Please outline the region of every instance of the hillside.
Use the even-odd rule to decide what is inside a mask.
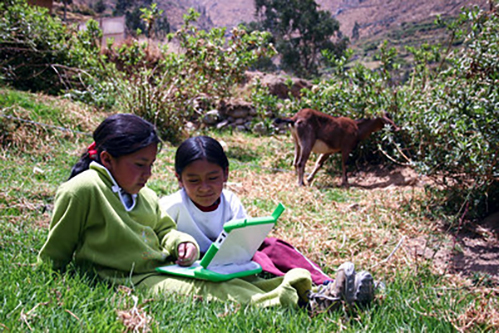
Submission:
[[[462,7],[477,5],[485,9],[489,0],[421,0],[417,1],[395,0],[316,0],[321,9],[330,11],[335,18],[340,22],[341,32],[345,35],[350,37],[356,22],[359,28],[359,37],[367,37],[382,34],[387,30],[402,27],[404,24],[425,21],[439,14],[443,16],[452,16],[457,15]],[[207,29],[214,27],[226,27],[230,28],[242,22],[249,22],[254,20],[255,8],[253,0],[180,0],[176,1],[166,0],[156,0],[159,6],[166,14],[173,30],[178,29],[183,22],[182,16],[192,7],[202,14],[198,22],[202,28]],[[118,0],[106,0],[105,2],[108,8],[113,8]],[[74,3],[84,3],[91,6],[95,0],[79,0]]]
[[[418,1],[394,0],[316,0],[322,10],[328,10],[340,22],[341,30],[344,35],[350,36],[356,21],[360,27],[359,32],[360,37],[379,34],[388,29],[400,26],[405,23],[422,21],[437,15],[457,15],[463,6],[478,5],[483,8],[487,5],[487,0],[422,0]],[[181,0],[177,3],[189,2],[194,3],[202,10],[215,26],[224,26],[231,27],[239,23],[252,21],[255,11],[254,2],[245,0]],[[169,3],[169,1],[163,0],[159,2]]]

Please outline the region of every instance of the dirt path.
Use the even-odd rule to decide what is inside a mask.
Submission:
[[[433,239],[425,237],[406,239],[404,243],[404,249],[413,255],[423,257],[427,259],[432,259],[436,269],[443,272],[461,275],[471,278],[477,283],[499,285],[499,211],[476,223],[467,223],[457,232],[450,232],[444,228],[441,229],[445,239]],[[412,170],[408,168],[397,168],[393,170],[378,169],[366,172],[356,172],[349,177],[351,186],[369,189],[382,188],[393,186],[404,186],[417,187],[422,186],[426,183]]]

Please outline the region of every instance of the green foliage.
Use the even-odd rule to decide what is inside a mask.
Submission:
[[[65,87],[64,67],[70,61],[67,49],[67,45],[70,32],[57,18],[52,18],[44,8],[29,6],[23,0],[12,0],[10,6],[4,2],[0,3],[0,10],[3,14],[0,20],[0,62],[1,74],[6,82],[19,90],[44,91],[55,94]]]
[[[495,12],[483,12],[476,9],[463,12],[459,20],[451,26],[454,36],[464,36],[464,48],[453,51],[444,59],[440,59],[431,48],[413,51],[418,62],[412,79],[412,87],[408,87],[409,105],[405,113],[407,124],[406,128],[414,139],[412,143],[415,154],[415,163],[422,173],[433,176],[444,185],[450,199],[447,203],[452,212],[456,212],[469,205],[469,215],[475,217],[497,208],[497,202],[490,199],[498,197],[497,186],[499,171],[497,162],[499,158],[499,108],[499,84],[499,18]],[[438,68],[431,64],[435,61],[439,61]],[[467,31],[463,27],[469,27]]]
[[[89,20],[86,30],[77,32],[69,30],[59,21],[50,17],[43,11],[39,12],[19,1],[17,5],[9,7],[6,15],[1,22],[0,31],[5,41],[2,45],[2,73],[6,82],[23,89],[48,92],[54,94],[65,92],[68,96],[94,105],[110,107],[116,104],[120,111],[134,111],[155,123],[163,134],[163,138],[175,142],[181,138],[183,122],[194,114],[192,100],[201,94],[209,95],[213,105],[231,96],[233,86],[242,81],[244,71],[261,58],[273,56],[274,51],[268,40],[270,34],[257,32],[248,33],[244,29],[234,28],[230,38],[225,38],[225,29],[214,29],[207,32],[193,27],[190,23],[198,17],[193,10],[186,17],[186,23],[174,36],[184,51],[177,54],[158,49],[151,45],[134,41],[109,49],[102,55],[100,42],[102,34],[96,21]],[[150,34],[161,12],[154,3],[150,8],[142,9],[142,17],[147,24],[147,30]],[[23,35],[18,32],[29,31],[29,35]],[[45,35],[48,26],[50,35]]]
[[[234,85],[241,82],[244,77],[244,72],[261,57],[276,54],[269,42],[270,34],[259,32],[248,32],[241,28],[233,28],[229,38],[225,38],[226,28],[215,28],[207,32],[196,28],[191,23],[200,15],[191,9],[188,15],[184,16],[185,24],[175,35],[184,53],[180,55],[179,61],[183,66],[177,71],[185,78],[183,81],[190,93],[206,93],[220,100],[230,96]]]
[[[182,136],[182,128],[185,122],[194,116],[195,110],[192,101],[200,95],[208,96],[213,106],[231,96],[233,87],[243,79],[244,72],[261,57],[271,55],[274,51],[268,44],[268,34],[257,32],[247,33],[244,29],[234,28],[230,38],[225,38],[225,29],[216,28],[209,31],[200,30],[191,24],[200,15],[192,9],[185,17],[185,24],[171,38],[176,38],[183,52],[171,53],[161,49],[157,62],[151,62],[151,46],[147,44],[134,43],[122,46],[119,51],[118,62],[124,65],[119,67],[125,69],[125,74],[118,90],[119,109],[132,111],[145,117],[157,126],[163,138],[172,142],[178,142]]]
[[[433,203],[448,207],[441,213],[459,217],[478,218],[498,209],[498,193],[499,115],[499,17],[495,11],[488,12],[475,9],[463,12],[459,20],[449,20],[447,24],[450,32],[449,43],[445,46],[424,44],[420,47],[407,47],[413,55],[412,72],[408,80],[401,83],[396,79],[400,69],[395,48],[387,48],[387,43],[382,44],[376,57],[382,65],[374,71],[361,64],[348,61],[353,51],[347,52],[345,56],[338,58],[326,51],[322,53],[331,63],[331,72],[328,78],[321,79],[311,90],[305,90],[302,99],[292,99],[283,103],[281,114],[294,113],[303,108],[312,108],[336,116],[347,116],[352,118],[371,117],[385,111],[390,113],[395,123],[402,127],[402,131],[395,133],[384,131],[361,144],[354,153],[356,161],[380,159],[381,155],[373,156],[376,151],[382,152],[398,163],[414,167],[422,174],[429,176],[443,186],[442,200],[437,200]],[[265,91],[257,86],[253,97],[259,110],[277,109],[277,101],[265,96]],[[453,50],[448,46],[458,39],[463,39],[463,47]]]
[[[394,50],[381,47],[381,66],[379,70],[373,71],[360,64],[354,65],[350,68],[346,68],[351,52],[347,52],[345,56],[339,59],[331,55],[329,61],[334,65],[334,71],[330,78],[322,80],[311,90],[304,90],[304,98],[296,102],[293,107],[297,110],[303,108],[312,108],[336,116],[345,116],[353,118],[371,117],[384,112],[397,113],[400,98],[397,94],[397,87],[392,86],[391,73],[396,65],[393,64]]]
[[[140,17],[145,24],[146,30],[146,36],[150,38],[154,38],[157,33],[157,27],[162,26],[166,23],[168,28],[166,32],[167,34],[169,31],[169,26],[167,20],[165,21],[161,21],[162,15],[164,11],[158,8],[156,3],[154,3],[148,8],[140,8],[141,13],[142,13]],[[161,37],[166,36],[164,32]]]
[[[175,91],[173,86],[176,81],[166,82],[170,77],[159,78],[155,76],[153,71],[145,69],[138,74],[123,80],[117,80],[117,84],[119,88],[117,104],[118,109],[138,115],[152,122],[157,128],[162,139],[175,143],[178,143],[182,138],[182,130],[185,119],[189,116],[188,112],[181,112],[186,108],[181,108],[186,100]]]
[[[118,0],[113,11],[113,15],[116,16],[125,15],[125,19],[128,33],[134,36],[139,36],[143,31],[150,38],[163,39],[170,31],[170,26],[167,17],[163,15],[163,10],[159,9],[158,5],[150,0],[133,1],[129,0]]]
[[[111,80],[114,76],[115,71],[115,67],[113,63],[107,61],[106,57],[101,52],[101,46],[102,32],[99,27],[98,22],[94,20],[89,20],[86,25],[86,29],[73,34],[69,44],[68,53],[71,60],[68,65],[68,71],[72,74],[71,80],[66,87],[66,94],[74,99],[93,105],[110,108],[115,102],[114,96],[116,87],[114,87]]]
[[[254,122],[259,121],[263,121],[265,127],[266,133],[272,133],[273,127],[272,121],[268,115],[272,115],[275,111],[283,108],[283,103],[285,103],[288,108],[290,104],[289,100],[284,102],[276,96],[270,94],[268,87],[264,87],[259,79],[252,85],[251,97],[251,101],[257,112],[257,116],[255,117]]]
[[[0,69],[5,82],[20,90],[39,91],[55,95],[66,92],[71,96],[98,105],[109,105],[113,103],[110,93],[113,89],[107,79],[114,69],[106,64],[100,53],[100,40],[102,35],[97,22],[92,20],[88,22],[86,30],[76,31],[75,27],[66,26],[57,18],[50,16],[44,8],[29,6],[22,0],[13,0],[13,5],[6,8],[5,14],[0,20]],[[0,4],[0,10],[3,10],[3,4]]]

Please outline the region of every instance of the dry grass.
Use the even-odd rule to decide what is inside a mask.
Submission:
[[[331,272],[345,260],[350,260],[364,268],[374,267],[374,270],[390,276],[394,266],[410,264],[413,260],[412,254],[398,249],[385,264],[378,264],[388,257],[403,237],[417,237],[435,231],[434,224],[422,216],[418,219],[406,216],[420,214],[419,201],[424,199],[425,194],[423,188],[403,187],[391,187],[374,190],[367,190],[360,188],[343,189],[339,188],[321,189],[315,186],[309,187],[296,187],[296,178],[291,167],[276,172],[272,169],[280,159],[285,166],[292,158],[288,137],[247,138],[241,135],[222,138],[228,146],[228,151],[253,147],[270,150],[274,149],[275,153],[265,155],[258,163],[258,168],[252,163],[248,163],[249,167],[244,167],[244,163],[238,164],[230,174],[228,187],[240,197],[251,216],[270,214],[253,203],[261,201],[269,201],[275,204],[282,202],[287,208],[272,234],[288,241]],[[334,179],[327,175],[318,175],[318,183],[338,183],[339,179]],[[331,199],[331,192],[340,200]]]
[[[332,269],[346,260],[354,261],[360,267],[370,267],[387,257],[403,236],[417,237],[430,231],[432,227],[430,221],[423,221],[419,226],[404,218],[405,213],[398,208],[413,199],[413,195],[424,196],[423,190],[417,192],[405,189],[392,189],[373,192],[364,190],[347,190],[347,196],[353,195],[355,202],[337,202],[330,200],[317,188],[296,186],[294,173],[263,174],[252,171],[236,171],[231,174],[231,181],[239,185],[228,185],[231,189],[239,195],[248,208],[248,213],[253,216],[269,214],[249,203],[264,198],[275,203],[281,202],[288,207],[273,234],[291,243],[324,266]],[[378,270],[394,265],[405,264],[412,260],[401,251],[393,256],[389,264],[382,266],[378,266]]]
[[[40,94],[30,94],[29,106],[24,106],[22,102],[12,104],[1,109],[2,119],[0,138],[4,154],[8,148],[12,152],[51,156],[52,150],[63,140],[76,141],[88,138],[100,122],[106,117],[106,113],[102,112],[90,107],[77,104],[67,100]],[[0,94],[7,94],[11,91],[0,89]],[[50,110],[62,110],[62,112],[54,112]]]
[[[133,290],[126,287],[121,286],[118,291],[120,295],[120,298],[118,302],[121,305],[118,307],[123,309],[117,309],[117,313],[118,317],[125,327],[124,332],[140,332],[145,333],[151,331],[150,325],[151,327],[152,318],[143,308],[143,304],[138,304],[138,297],[132,294]]]

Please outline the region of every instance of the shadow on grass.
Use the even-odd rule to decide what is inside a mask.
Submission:
[[[362,170],[354,172],[347,172],[348,177],[349,187],[353,187],[365,189],[376,189],[385,188],[391,186],[421,186],[422,179],[419,176],[414,170],[404,167],[398,167],[392,168],[381,166],[376,166],[366,170]],[[341,188],[341,168],[338,170],[328,168],[326,171],[331,181],[327,183],[322,181],[312,185],[320,189]]]
[[[259,156],[256,152],[250,149],[244,149],[240,147],[232,147],[227,151],[227,155],[229,159],[235,159],[241,162],[253,162],[257,160]]]

